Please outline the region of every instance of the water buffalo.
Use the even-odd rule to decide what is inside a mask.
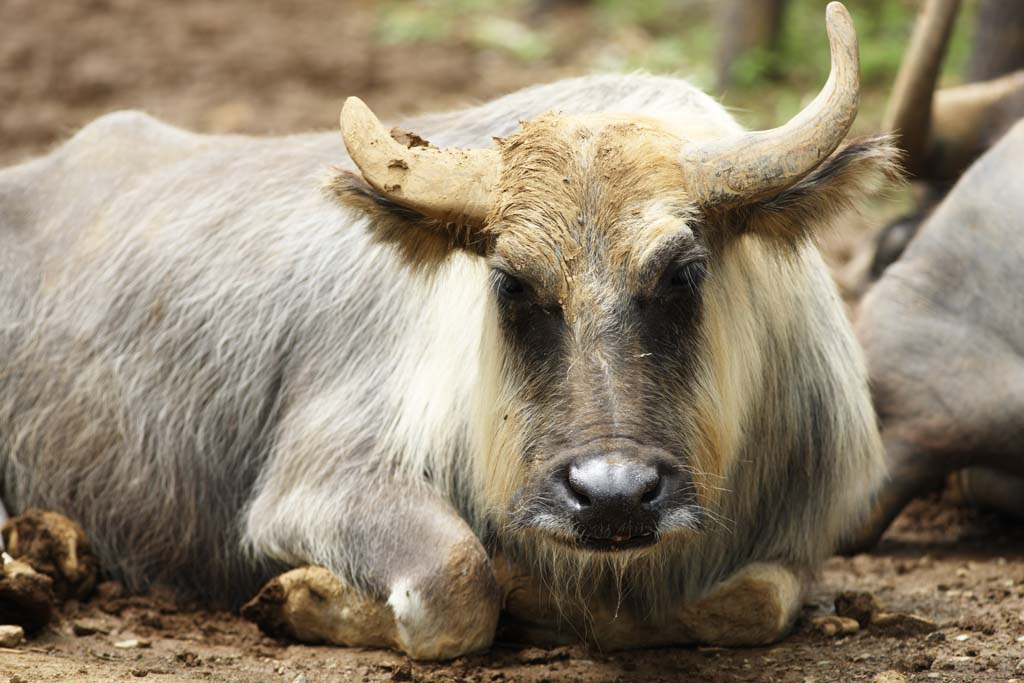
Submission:
[[[395,647],[418,658],[446,658],[489,646],[502,604],[526,624],[537,606],[539,630],[581,635],[608,648],[682,642],[765,643],[785,635],[800,604],[802,582],[862,516],[863,494],[883,477],[884,459],[859,348],[811,236],[896,173],[894,148],[884,137],[841,143],[857,113],[859,60],[852,21],[840,3],[826,10],[833,68],[823,92],[789,123],[772,130],[745,133],[721,106],[682,80],[641,76],[591,77],[531,88],[478,107],[406,122],[422,136],[386,129],[358,99],[346,102],[341,123],[349,157],[334,134],[264,138],[193,135],[134,112],[106,115],[49,155],[0,173],[0,492],[14,513],[33,505],[61,511],[82,523],[106,569],[135,590],[157,581],[221,603],[238,604],[282,570],[300,566],[270,583],[248,610],[268,628],[308,640]]]
[[[967,498],[1024,516],[1024,458],[1020,457],[1024,434],[1024,296],[1024,176],[1019,169],[1024,157],[1024,122],[1019,122],[988,152],[972,166],[923,225],[900,259],[890,266],[861,302],[855,328],[867,354],[874,395],[892,472],[867,525],[850,544],[850,549],[863,549],[872,545],[907,501],[918,494],[939,486],[949,474],[966,467],[961,477]]]

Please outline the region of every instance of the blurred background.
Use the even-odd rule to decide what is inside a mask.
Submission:
[[[57,0],[0,0],[0,164],[9,164],[40,153],[98,115],[115,109],[139,108],[178,125],[205,132],[282,133],[335,127],[343,99],[356,93],[384,118],[457,106],[490,98],[529,84],[596,72],[644,70],[685,76],[729,106],[750,127],[768,127],[785,121],[819,92],[830,67],[821,0]],[[1024,67],[1024,0],[962,0],[939,80],[939,87],[988,78]],[[883,112],[922,0],[846,0],[860,34],[863,96],[855,133],[881,131]],[[862,231],[851,229],[825,250],[837,267],[851,260]],[[881,219],[871,216],[865,224],[877,226]]]
[[[0,164],[40,152],[101,113],[118,108],[141,108],[177,124],[199,130],[265,133],[334,127],[344,97],[357,93],[385,117],[458,105],[495,96],[524,85],[592,72],[645,70],[686,76],[733,108],[747,126],[765,126],[784,121],[819,90],[829,69],[822,0],[171,0],[1,0],[0,19]],[[875,129],[910,32],[917,0],[848,0],[861,37],[865,98],[858,129]],[[965,0],[944,67],[943,84],[967,80],[980,0]]]

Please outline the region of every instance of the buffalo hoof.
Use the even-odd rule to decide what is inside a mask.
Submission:
[[[395,644],[394,618],[387,605],[348,585],[324,567],[303,567],[285,573],[269,581],[254,598],[242,607],[241,613],[244,618],[257,624],[264,633],[277,638],[287,638],[310,643],[328,643],[347,646],[387,647]]]
[[[10,519],[3,525],[2,534],[6,550],[12,557],[28,564],[38,573],[48,576],[52,581],[52,589],[56,598],[61,601],[72,598],[81,600],[89,596],[96,584],[99,565],[82,528],[77,523],[58,513],[33,509],[26,512]]]
[[[379,599],[354,587],[323,567],[305,567],[286,572],[267,583],[257,596],[242,608],[242,616],[255,623],[268,635],[315,643],[326,643],[343,646],[390,647],[419,660],[445,660],[488,648],[494,639],[500,603],[492,571],[482,548],[465,549],[456,545],[442,570],[418,581],[404,578],[395,581],[386,599]]]
[[[47,624],[52,616],[54,603],[53,582],[50,577],[37,572],[27,563],[13,559],[4,553],[2,570],[0,568],[0,624],[18,624],[28,633],[33,633]]]
[[[792,571],[782,565],[769,563],[756,563],[749,565],[721,583],[700,601],[684,607],[679,614],[683,633],[690,635],[694,641],[707,645],[722,646],[756,646],[777,642],[790,632],[802,602],[803,588],[801,581]]]
[[[757,563],[749,565],[715,587],[702,600],[685,605],[659,619],[622,609],[613,602],[595,602],[586,606],[585,611],[574,611],[570,605],[556,605],[549,592],[539,581],[498,557],[495,563],[497,575],[505,597],[505,609],[498,637],[505,642],[550,646],[577,641],[582,637],[601,651],[700,644],[716,646],[757,646],[779,641],[790,632],[802,602],[803,584],[791,570],[776,563]]]

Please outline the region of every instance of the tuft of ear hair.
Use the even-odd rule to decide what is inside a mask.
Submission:
[[[445,222],[426,216],[394,202],[374,189],[357,173],[339,168],[333,170],[323,188],[328,196],[346,206],[364,213],[368,217],[370,233],[376,241],[394,247],[405,264],[415,269],[431,270],[441,265],[454,250],[458,249],[483,256],[489,248],[490,237],[477,227],[453,222]]]
[[[901,185],[906,181],[902,165],[902,153],[892,135],[878,135],[855,139],[843,145],[798,183],[777,195],[731,211],[728,217],[730,223],[745,233],[754,233],[792,245],[812,237],[816,228],[828,224],[841,214],[856,210],[865,198],[888,186]]]

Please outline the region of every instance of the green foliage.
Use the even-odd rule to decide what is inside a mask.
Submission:
[[[552,47],[542,34],[531,29],[524,24],[511,19],[493,16],[481,16],[472,21],[469,39],[470,43],[477,47],[490,48],[506,52],[523,62],[530,63],[545,59]]]
[[[676,0],[594,0],[596,9],[608,24],[636,26],[655,33],[664,31],[666,27],[675,25],[681,10],[685,9],[687,3]]]
[[[518,20],[516,16],[528,9],[529,0],[419,0],[415,2],[392,0],[383,5],[378,14],[377,37],[386,44],[413,43],[431,43],[436,44],[460,42],[476,47],[504,52],[528,64],[543,59],[550,53],[550,45],[545,36]]]
[[[448,13],[424,11],[421,6],[407,3],[393,2],[382,12],[377,25],[377,35],[380,40],[387,44],[427,42],[441,42],[448,37],[452,29],[452,16]]]
[[[525,64],[571,59],[572,52],[586,46],[590,70],[643,70],[684,75],[705,89],[713,89],[716,54],[722,30],[714,11],[719,0],[594,0],[576,5],[572,11],[587,13],[585,28],[552,20],[553,14],[543,11],[539,0],[386,0],[378,8],[377,35],[385,43],[459,44],[501,53]],[[788,0],[776,51],[755,48],[734,63],[733,85],[723,98],[726,103],[751,112],[741,116],[752,125],[781,120],[799,110],[828,77],[829,61],[824,21],[825,0]],[[861,119],[877,120],[908,43],[916,10],[922,0],[846,0],[860,35],[862,83],[866,93]],[[969,56],[973,16],[978,0],[964,0],[945,64],[943,84],[957,83]]]

